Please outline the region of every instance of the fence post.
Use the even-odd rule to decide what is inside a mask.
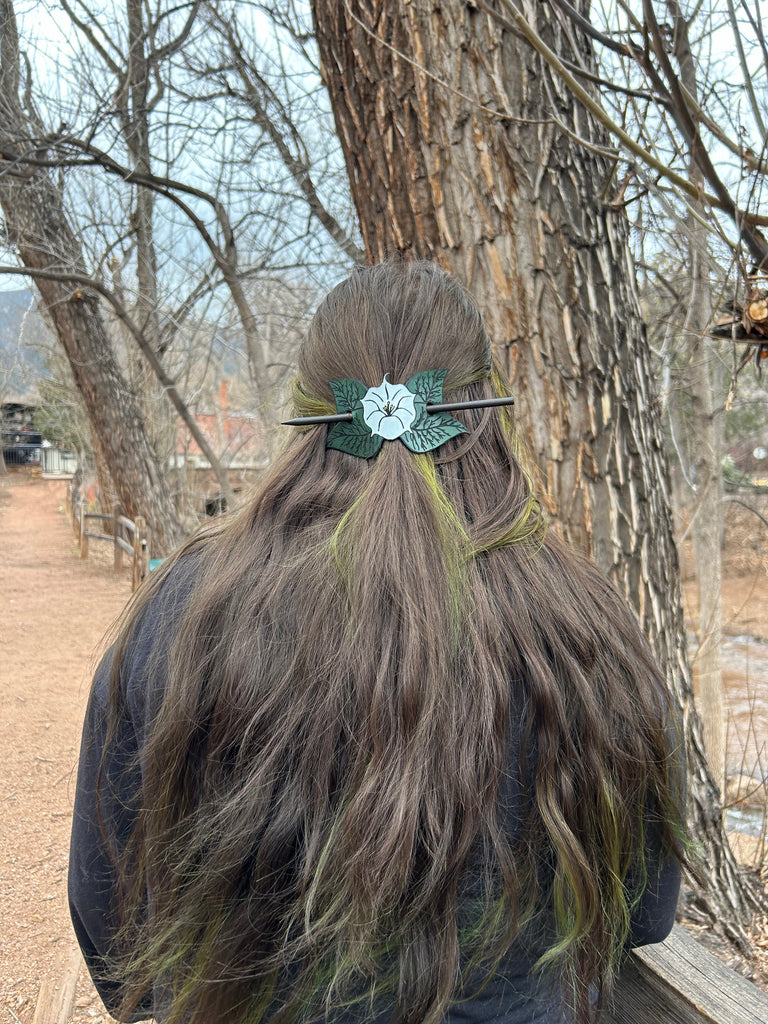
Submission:
[[[74,534],[77,538],[79,535],[79,524],[78,520],[76,494],[74,489],[70,483],[68,486],[68,510],[70,515],[70,519]]]
[[[133,542],[133,551],[132,564],[131,583],[132,591],[136,590],[140,581],[140,566],[141,538],[140,533],[141,517],[136,517],[134,521]]]
[[[146,523],[143,517],[137,516],[135,520],[135,527],[133,537],[132,589],[135,590],[139,585],[145,574],[145,570],[143,566],[144,558],[144,552],[146,548],[146,541],[144,535],[146,528]]]
[[[86,512],[87,502],[84,500],[80,500],[80,530],[79,534],[80,552],[81,559],[86,559],[88,555],[88,538],[86,534]]]
[[[151,531],[145,520],[142,520],[142,543],[141,566],[141,577],[142,581],[148,575],[149,569],[150,552],[151,546]]]
[[[113,516],[114,557],[114,563],[113,568],[115,572],[121,571],[123,562],[122,556],[123,552],[119,542],[122,528],[119,519],[122,514],[122,506],[117,502],[114,507]]]
[[[75,999],[77,984],[81,966],[83,961],[79,947],[72,945],[64,971],[63,977],[58,974],[42,979],[35,1010],[33,1024],[66,1024],[70,1017]]]

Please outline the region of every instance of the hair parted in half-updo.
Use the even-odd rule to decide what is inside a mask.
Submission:
[[[153,674],[160,695],[142,758],[141,810],[120,862],[126,1015],[148,988],[162,986],[167,1024],[308,1020],[361,1001],[392,1007],[392,1022],[438,1022],[453,999],[465,998],[515,942],[534,950],[538,969],[563,984],[577,1019],[587,1020],[590,987],[607,988],[627,941],[630,918],[645,885],[644,836],[653,827],[669,857],[682,858],[675,760],[664,684],[631,614],[597,570],[548,534],[505,409],[455,412],[470,431],[421,456],[394,440],[370,461],[325,448],[328,426],[295,429],[248,507],[191,538],[141,594],[120,633],[112,668],[112,716],[120,716],[132,635],[146,607],[182,559],[195,561],[195,585]],[[297,415],[335,412],[331,379],[403,382],[420,371],[446,368],[446,402],[500,394],[482,316],[461,286],[433,263],[394,262],[357,270],[322,301],[301,351],[294,395]],[[510,773],[516,777],[514,808],[506,797]]]

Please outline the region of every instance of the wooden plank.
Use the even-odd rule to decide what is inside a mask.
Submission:
[[[81,559],[86,559],[88,555],[88,538],[85,529],[86,505],[85,501],[81,500],[80,505],[79,528],[79,533],[80,555]]]
[[[116,504],[113,510],[113,531],[114,542],[113,567],[115,572],[119,572],[122,568],[122,562],[123,552],[120,545],[121,536],[120,538],[121,529],[119,521],[122,515],[122,505]]]
[[[617,981],[612,1008],[605,1018],[608,1024],[720,1024],[768,1024],[768,994],[728,967],[680,927],[676,925],[670,936],[662,943],[640,948],[634,951]]]
[[[119,515],[117,518],[117,522],[121,525],[128,529],[131,533],[135,532],[135,523],[123,515]]]
[[[41,984],[36,1005],[33,1024],[66,1024],[71,1014],[74,1001],[82,958],[79,946],[72,947],[62,973],[58,978],[44,978]]]
[[[120,537],[116,537],[116,542],[119,546],[121,550],[132,556],[134,551],[133,544],[127,541]]]

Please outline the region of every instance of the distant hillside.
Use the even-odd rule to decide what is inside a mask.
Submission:
[[[41,376],[47,376],[44,349],[50,345],[52,340],[51,333],[37,310],[35,296],[28,288],[9,291],[0,291],[0,397],[11,398],[29,398],[37,392],[37,379]]]

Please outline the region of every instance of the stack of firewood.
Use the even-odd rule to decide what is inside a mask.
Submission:
[[[729,339],[736,343],[745,343],[747,347],[737,371],[742,369],[752,356],[754,350],[755,366],[760,374],[763,360],[768,359],[768,277],[762,273],[753,273],[749,278],[751,286],[743,305],[735,303],[719,317],[711,330],[712,335]]]

